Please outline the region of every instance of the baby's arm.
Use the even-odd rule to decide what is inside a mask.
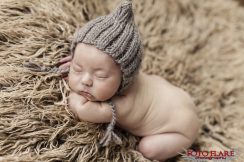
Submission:
[[[87,121],[94,123],[105,123],[110,122],[110,121],[112,117],[111,108],[107,103],[103,102],[96,102],[88,101],[87,99],[80,95],[76,93],[71,91],[69,97],[69,107],[71,110],[80,120]]]

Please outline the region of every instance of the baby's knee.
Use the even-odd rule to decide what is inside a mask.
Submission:
[[[150,136],[142,138],[138,146],[138,151],[141,152],[144,157],[149,159],[152,160],[158,160],[163,161],[174,156],[178,155],[179,153],[180,152],[187,148],[191,145],[191,141],[187,138],[181,134],[175,133],[164,133],[166,134],[162,134]]]
[[[145,140],[141,140],[138,146],[138,150],[141,154],[142,153],[143,156],[149,159],[156,159],[154,158],[158,155],[156,155],[156,151],[153,149],[155,149],[152,145],[152,144]]]

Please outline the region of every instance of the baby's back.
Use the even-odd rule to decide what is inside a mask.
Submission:
[[[197,132],[191,129],[198,129],[198,118],[195,111],[195,107],[190,98],[189,95],[179,88],[175,87],[164,79],[158,76],[152,75],[148,75],[143,73],[139,73],[132,86],[126,91],[125,96],[121,97],[116,97],[114,100],[117,106],[118,121],[118,125],[123,128],[134,134],[134,135],[143,136],[168,132],[178,132],[190,137],[197,135],[190,132]],[[196,123],[194,127],[194,122]]]

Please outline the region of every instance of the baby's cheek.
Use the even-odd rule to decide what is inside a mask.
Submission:
[[[68,83],[71,89],[75,90],[77,86],[79,83],[78,82],[78,78],[72,74],[69,74]]]
[[[94,84],[93,85],[92,88],[94,92],[98,93],[102,91],[104,91],[105,88],[104,87],[103,83],[102,83],[96,81],[92,83]]]
[[[68,82],[69,86],[72,86],[73,80],[72,75],[70,73],[68,77]]]
[[[115,94],[118,89],[119,85],[116,84],[118,83],[112,82],[106,82],[103,87],[104,89],[104,91],[108,92],[106,93],[112,95],[113,97],[114,94],[114,92]]]
[[[103,82],[100,82],[95,86],[100,87],[98,88],[104,91],[105,90],[106,91],[110,89],[111,89],[111,87],[112,85],[106,81],[101,81]]]
[[[118,79],[113,79],[115,80],[112,80],[107,84],[109,88],[110,86],[110,88],[113,93],[117,92],[118,89],[121,83]]]
[[[111,88],[106,85],[107,84],[99,83],[94,83],[93,86],[93,95],[99,100],[103,100],[109,98],[107,97],[111,97],[110,96],[109,92]]]

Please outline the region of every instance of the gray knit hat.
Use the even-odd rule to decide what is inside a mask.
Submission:
[[[136,27],[134,20],[134,17],[132,9],[132,4],[130,0],[125,0],[118,8],[108,15],[102,16],[90,21],[77,31],[74,35],[71,46],[71,54],[73,55],[76,47],[78,43],[83,43],[95,46],[100,50],[109,55],[113,58],[115,62],[119,65],[122,72],[122,81],[117,93],[118,94],[125,90],[132,81],[134,77],[139,70],[142,58],[142,42],[140,38],[139,32]]]

